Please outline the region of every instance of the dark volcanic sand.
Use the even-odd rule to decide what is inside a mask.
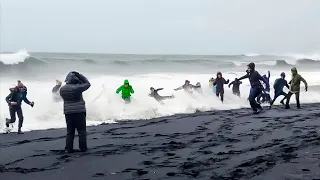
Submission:
[[[65,154],[63,150],[65,143],[65,129],[28,132],[23,135],[18,135],[14,133],[0,135],[0,180],[62,180],[73,179],[77,180],[100,179],[108,180],[143,179],[172,179],[176,180],[199,179],[262,179],[271,180],[320,179],[320,137],[319,133],[320,117],[320,104],[304,105],[302,110],[297,110],[293,105],[291,110],[285,110],[281,107],[276,107],[258,115],[252,115],[249,109],[207,112],[203,112],[186,115],[179,115],[150,120],[134,121],[116,124],[88,127],[88,143],[90,150],[84,153],[78,152],[71,154]],[[77,138],[74,147],[78,147]]]

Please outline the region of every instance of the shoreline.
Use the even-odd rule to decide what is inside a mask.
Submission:
[[[0,134],[0,179],[31,179],[35,180],[72,179],[110,179],[114,180],[131,179],[212,179],[303,179],[320,178],[320,145],[320,136],[319,132],[320,126],[320,102],[311,104],[302,104],[303,109],[298,110],[293,103],[290,110],[284,110],[283,106],[274,106],[270,111],[264,106],[264,112],[253,116],[249,108],[200,112],[189,114],[179,114],[147,120],[131,120],[114,123],[87,127],[89,151],[84,153],[78,152],[66,155],[63,151],[65,144],[65,128],[29,131],[22,135],[14,133],[6,134]],[[74,148],[78,149],[78,137],[75,138]]]

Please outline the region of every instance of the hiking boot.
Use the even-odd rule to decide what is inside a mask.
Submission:
[[[18,134],[24,134],[19,127],[18,132]]]
[[[7,118],[6,119],[6,123],[5,124],[7,128],[9,127],[10,123],[11,120]]]

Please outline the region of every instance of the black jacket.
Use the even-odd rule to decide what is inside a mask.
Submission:
[[[71,72],[67,75],[66,80],[65,79],[66,84],[60,88],[60,94],[64,102],[64,114],[72,114],[77,113],[86,112],[85,102],[83,98],[82,93],[88,89],[91,85],[87,78],[83,76],[84,75],[77,73]]]
[[[228,84],[229,83],[229,79],[227,82],[223,77],[219,78],[216,78],[214,84],[213,82],[214,87],[216,84],[216,92],[224,93],[224,84]]]
[[[275,80],[274,87],[275,91],[278,92],[283,91],[284,86],[286,86],[289,90],[289,86],[286,80],[282,78],[279,78]]]
[[[268,83],[267,80],[262,77],[258,72],[254,70],[253,72],[249,73],[248,73],[242,77],[238,79],[239,81],[243,79],[249,78],[250,84],[252,89],[253,88],[259,88],[263,89],[263,87],[260,82],[261,81],[263,81],[268,87]]]
[[[238,80],[239,81],[233,81],[228,85],[229,89],[231,85],[233,85],[232,90],[234,92],[240,92],[239,87],[241,83],[242,85],[242,82]]]

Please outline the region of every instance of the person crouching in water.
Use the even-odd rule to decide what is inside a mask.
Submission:
[[[231,82],[228,86],[230,88],[231,85],[233,85],[232,90],[234,95],[241,97],[240,96],[240,89],[239,88],[241,83],[242,85],[242,81],[239,81],[236,77],[235,80]]]
[[[131,94],[135,93],[134,92],[134,91],[131,85],[130,85],[128,80],[126,80],[128,79],[124,80],[124,84],[117,89],[116,91],[117,95],[121,90],[122,95],[122,99],[126,102],[124,103],[130,103],[131,101]]]
[[[168,99],[173,99],[174,97],[174,95],[170,96],[160,96],[158,93],[158,91],[163,90],[163,88],[160,88],[156,89],[152,87],[150,87],[150,92],[149,96],[152,97],[159,102],[163,102],[161,101]]]
[[[188,94],[192,94],[194,89],[199,88],[202,86],[197,86],[190,84],[190,81],[189,80],[185,80],[185,84],[178,88],[174,89],[175,91],[182,90],[182,89],[186,91],[184,92],[190,93]]]
[[[275,101],[279,96],[283,95],[285,97],[279,102],[284,105],[285,105],[284,101],[287,97],[287,95],[283,90],[283,89],[285,85],[288,89],[290,88],[286,80],[285,79],[285,74],[283,71],[280,75],[281,77],[275,80],[274,85],[274,98],[270,104],[270,109],[271,107]]]
[[[53,100],[56,102],[58,102],[62,101],[62,99],[59,93],[59,91],[62,85],[62,82],[58,80],[56,80],[56,85],[53,87],[52,92],[53,96]]]
[[[73,71],[67,74],[65,81],[65,85],[60,88],[60,94],[64,102],[64,111],[67,127],[67,133],[65,150],[69,153],[74,152],[73,145],[75,133],[75,129],[77,129],[79,140],[79,147],[82,152],[87,151],[86,124],[86,106],[83,97],[82,93],[90,88],[91,85],[87,78],[81,74]]]
[[[15,122],[16,120],[16,112],[17,114],[19,119],[18,128],[18,134],[23,134],[21,130],[21,129],[23,125],[23,121],[24,119],[22,110],[21,106],[23,101],[32,107],[34,106],[34,102],[30,102],[27,97],[27,88],[20,82],[22,81],[18,81],[18,85],[14,88],[10,88],[10,93],[6,98],[6,102],[8,103],[10,115],[10,119],[7,118],[6,121],[6,127],[8,128],[10,124]]]
[[[295,67],[291,69],[292,77],[291,81],[289,82],[290,86],[290,91],[288,93],[285,108],[288,109],[290,108],[289,104],[291,96],[294,94],[295,94],[296,98],[297,108],[300,109],[301,109],[300,102],[300,86],[301,80],[305,85],[305,91],[309,90],[308,89],[308,85],[305,79],[299,74],[298,73],[296,68]]]
[[[247,74],[238,79],[241,80],[242,80],[246,78],[249,78],[250,83],[252,90],[250,89],[251,93],[250,91],[249,99],[250,105],[252,109],[255,114],[260,112],[262,109],[261,105],[257,103],[255,99],[261,94],[263,88],[260,82],[260,80],[262,81],[268,86],[266,79],[262,78],[262,77],[255,69],[255,64],[253,63],[249,63],[247,66],[248,69],[246,70]]]
[[[224,100],[224,84],[228,84],[229,82],[229,78],[227,81],[222,77],[222,73],[220,72],[217,73],[217,78],[216,78],[214,83],[212,84],[215,85],[216,85],[216,95],[218,98],[220,94],[221,101],[223,102]]]

